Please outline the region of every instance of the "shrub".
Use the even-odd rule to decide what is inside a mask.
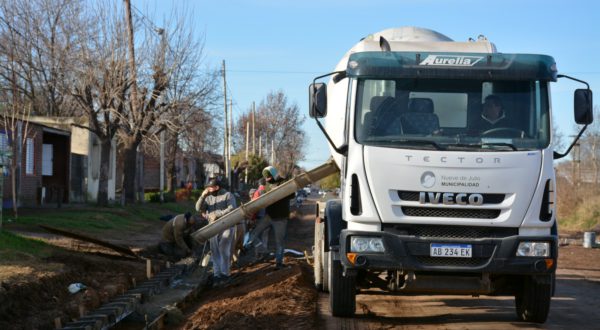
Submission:
[[[160,203],[160,192],[150,192],[144,194],[144,199],[146,202],[155,203]],[[175,196],[176,195],[172,192],[165,191],[164,193],[163,191],[163,196],[164,202],[174,202],[176,201]]]
[[[196,201],[199,199],[201,194],[203,190],[197,189],[193,189],[195,190],[191,190],[189,198],[190,198],[190,200],[195,202]]]
[[[190,190],[183,188],[179,189],[177,189],[175,193],[175,200],[179,202],[180,201],[185,201],[189,200],[190,196]]]

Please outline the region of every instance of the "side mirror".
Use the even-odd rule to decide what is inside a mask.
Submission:
[[[593,109],[592,94],[592,90],[588,89],[576,89],[574,95],[574,115],[576,124],[587,125],[593,123]]]
[[[327,87],[325,83],[314,83],[309,85],[309,114],[311,118],[321,118],[326,116],[327,112]]]

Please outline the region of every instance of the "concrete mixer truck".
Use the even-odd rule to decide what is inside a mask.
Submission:
[[[315,285],[329,294],[330,309],[334,316],[352,316],[355,312],[357,293],[440,294],[515,296],[517,316],[524,321],[545,323],[554,291],[557,260],[556,186],[553,160],[566,156],[592,119],[592,93],[588,86],[574,91],[574,121],[584,127],[563,154],[553,150],[550,84],[560,78],[586,82],[558,73],[554,59],[546,55],[500,53],[484,36],[464,42],[456,42],[437,32],[422,28],[404,27],[381,31],[363,38],[343,56],[333,72],[316,78],[309,87],[309,111],[326,137],[341,176],[341,191],[338,199],[328,200],[315,226]]]

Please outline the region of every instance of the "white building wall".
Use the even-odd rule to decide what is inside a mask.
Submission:
[[[87,189],[88,201],[97,201],[97,196],[99,184],[100,162],[101,155],[100,153],[101,149],[99,141],[94,133],[89,132],[88,147],[89,152],[88,157],[88,168]],[[116,142],[114,138],[111,144],[109,172],[108,191],[108,200],[115,200],[116,180]]]

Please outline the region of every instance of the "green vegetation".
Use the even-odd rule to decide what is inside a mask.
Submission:
[[[193,206],[188,203],[174,203],[154,204],[149,203],[147,204],[134,204],[123,207],[119,206],[115,206],[104,208],[64,209],[57,209],[29,210],[21,215],[17,221],[19,225],[33,225],[31,226],[44,225],[69,230],[74,230],[84,232],[96,233],[105,230],[134,230],[145,223],[156,221],[160,221],[159,217],[166,214],[175,214],[182,213],[193,210]]]
[[[20,216],[18,220],[19,224],[36,225],[46,225],[54,227],[86,230],[93,231],[108,229],[124,229],[128,227],[131,219],[135,212],[123,212],[113,209],[107,209],[102,211],[88,210],[77,210],[73,209],[71,210],[54,211]]]
[[[340,174],[341,173],[337,172],[333,174],[332,174],[321,180],[319,182],[322,189],[332,189],[339,188],[340,186]]]
[[[38,240],[25,238],[11,233],[5,230],[0,231],[0,261],[11,261],[18,260],[23,257],[23,253],[36,257],[41,258],[49,256],[52,249],[50,245]]]
[[[150,192],[144,194],[144,200],[147,202],[158,203],[162,202],[160,200],[160,192]],[[175,202],[175,193],[166,191],[164,192],[163,193],[163,198],[164,202],[168,203]]]
[[[559,229],[574,230],[583,231],[600,230],[600,197],[594,197],[584,202],[579,202],[567,212],[564,210],[566,212],[559,212]]]
[[[156,204],[152,203],[128,205],[124,207],[118,206],[112,206],[104,208],[91,207],[85,208],[35,209],[24,210],[19,218],[13,224],[26,231],[28,227],[36,228],[32,231],[40,231],[36,226],[41,225],[102,237],[102,233],[125,233],[143,230],[148,224],[162,223],[158,217],[169,214],[178,214],[193,210],[192,202],[172,203]],[[39,240],[27,238],[11,233],[10,229],[11,225],[7,225],[0,232],[0,261],[16,261],[26,256],[41,258],[49,256],[55,247]]]
[[[267,161],[263,157],[259,157],[255,154],[249,154],[247,163],[248,173],[248,182],[253,183],[257,182],[262,176],[262,171],[265,167],[269,165]],[[240,163],[245,163],[245,152],[241,152],[232,156],[231,163],[233,167],[240,167]]]

